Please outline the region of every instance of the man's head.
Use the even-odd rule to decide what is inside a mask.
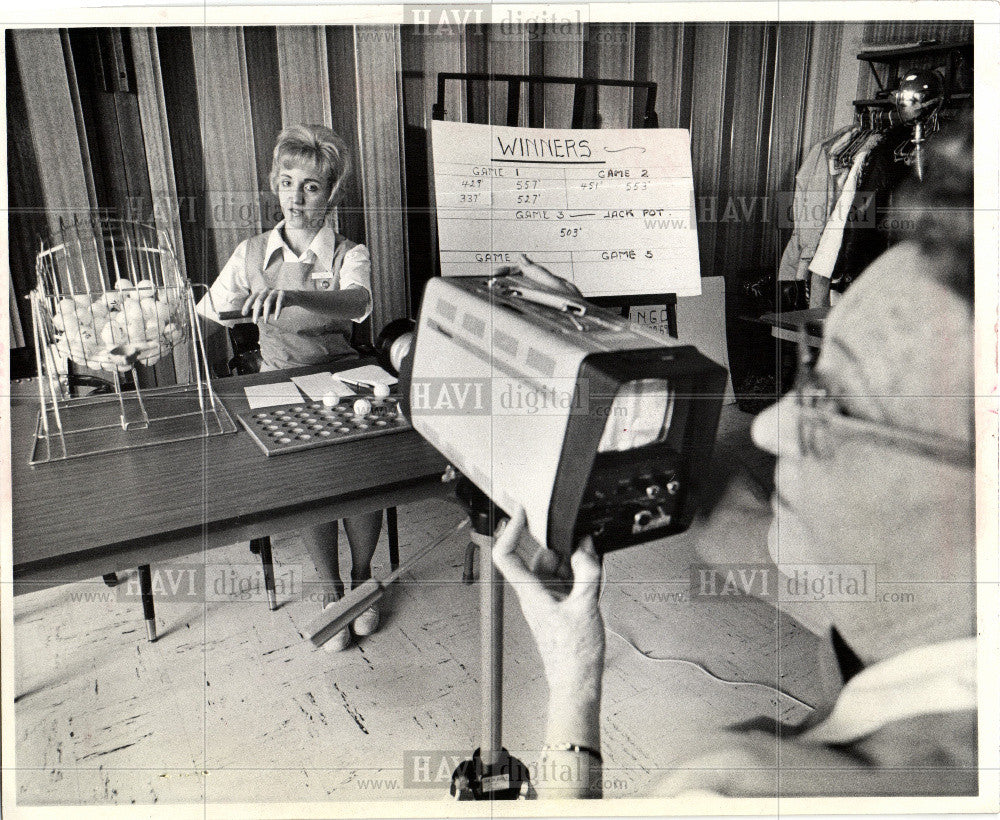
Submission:
[[[839,630],[865,662],[872,662],[913,646],[973,634],[974,614],[974,359],[970,267],[971,236],[955,229],[934,231],[934,243],[907,241],[889,250],[852,285],[826,322],[822,352],[809,381],[756,419],[752,433],[759,446],[776,454],[774,518],[768,540],[772,556],[788,576],[796,568],[812,567],[810,576],[830,579],[824,599]],[[952,177],[947,186],[952,193],[943,210],[926,197],[908,212],[926,225],[942,218],[971,230],[971,165],[965,183]],[[844,580],[867,581],[867,589],[851,592]],[[967,185],[964,202],[953,193],[959,185]],[[954,142],[942,138],[938,150],[950,150]],[[929,161],[928,178],[941,166]]]

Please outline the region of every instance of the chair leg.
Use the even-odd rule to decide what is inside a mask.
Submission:
[[[273,611],[277,609],[275,582],[270,537],[265,537],[251,540],[251,551],[260,555],[269,607]]]
[[[399,565],[399,542],[398,531],[397,510],[394,506],[386,509],[387,534],[391,571],[395,571]]]
[[[475,580],[475,573],[476,559],[478,547],[474,542],[470,541],[467,545],[464,560],[462,582],[467,585],[472,584]]]
[[[148,565],[139,565],[138,572],[141,598],[144,618],[146,625],[148,641],[155,642],[157,638],[150,566]]]

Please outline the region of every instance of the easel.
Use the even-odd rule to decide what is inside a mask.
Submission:
[[[445,91],[447,81],[464,82],[466,95],[466,122],[476,122],[472,84],[479,83],[485,86],[488,98],[492,83],[501,82],[507,85],[506,127],[518,127],[521,103],[521,86],[527,83],[528,127],[543,127],[541,88],[546,85],[570,85],[574,87],[571,128],[575,129],[599,127],[600,119],[597,92],[599,87],[644,89],[646,93],[642,128],[658,128],[658,119],[655,109],[657,86],[656,82],[646,81],[567,77],[554,77],[532,74],[513,74],[470,72],[442,72],[437,75],[437,100],[432,106],[432,120],[445,120]],[[674,292],[623,296],[588,297],[589,301],[603,307],[618,308],[624,318],[628,318],[632,305],[666,305],[668,334],[677,339],[677,297]]]
[[[481,603],[481,690],[482,722],[480,747],[453,773],[451,794],[459,800],[515,799],[531,795],[532,789],[525,765],[509,754],[502,744],[503,582],[492,562],[493,535],[498,519],[504,514],[467,479],[461,478],[455,491],[471,517],[472,534],[466,555],[464,581],[472,582],[475,553],[479,551]],[[518,127],[522,84],[528,85],[528,127],[542,127],[539,90],[545,85],[560,84],[574,86],[572,128],[598,127],[597,90],[600,86],[640,89],[647,91],[642,127],[657,128],[658,120],[654,109],[657,86],[654,82],[507,74],[446,72],[437,74],[437,102],[432,106],[432,119],[445,119],[445,88],[448,81],[464,82],[466,90],[466,122],[475,122],[472,83],[485,83],[488,100],[491,82],[507,83],[506,126]],[[626,319],[633,304],[663,304],[667,306],[668,332],[677,338],[676,293],[593,298],[597,305],[619,308]],[[587,118],[589,90],[594,93]]]

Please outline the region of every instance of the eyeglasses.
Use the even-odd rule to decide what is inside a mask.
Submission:
[[[820,351],[809,346],[806,339],[812,334],[804,327],[799,329],[797,374],[794,392],[798,414],[797,431],[800,452],[803,456],[824,459],[832,459],[838,441],[859,438],[886,446],[904,449],[964,467],[974,467],[973,448],[966,442],[893,426],[850,415],[816,369]]]
[[[831,455],[829,436],[830,415],[839,413],[840,409],[825,383],[816,372],[815,367],[820,351],[808,344],[809,332],[805,326],[800,326],[797,343],[797,368],[795,386],[795,399],[798,410],[797,432],[800,451],[803,456],[826,458]]]

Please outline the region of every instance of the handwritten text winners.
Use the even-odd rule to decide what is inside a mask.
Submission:
[[[523,251],[575,283],[586,295],[699,294],[700,284],[689,137],[683,129],[655,129],[626,131],[522,129],[434,121],[432,130],[435,192],[441,265],[443,275],[488,275],[496,265],[512,262]]]

